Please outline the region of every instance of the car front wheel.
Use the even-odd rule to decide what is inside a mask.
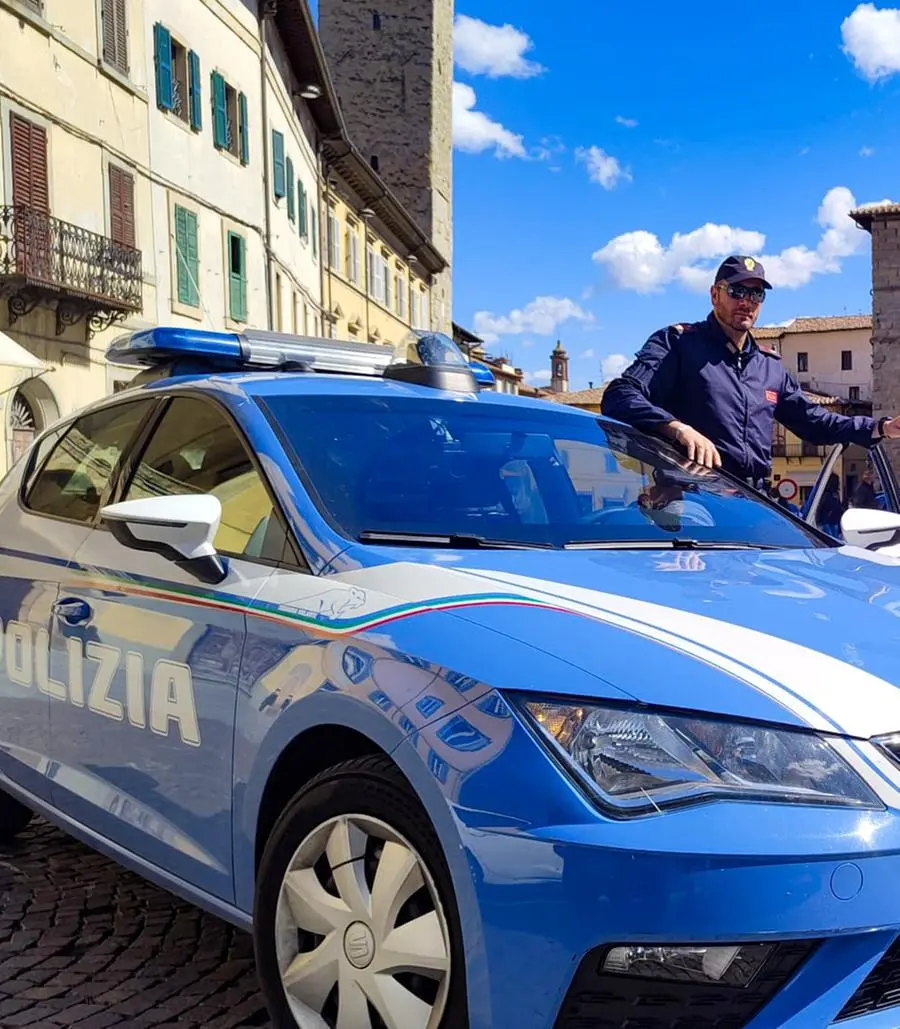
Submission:
[[[21,833],[29,824],[33,817],[33,812],[8,794],[0,792],[0,843],[7,843]]]
[[[254,935],[258,972],[274,1026],[284,1029],[467,1029],[463,948],[450,877],[437,837],[424,810],[396,768],[384,757],[368,757],[345,762],[317,776],[298,793],[278,821],[269,840],[259,870],[254,921]]]

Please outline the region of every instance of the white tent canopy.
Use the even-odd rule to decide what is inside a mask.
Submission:
[[[0,331],[0,371],[4,367],[9,367],[32,371],[40,371],[46,368],[45,363],[36,357],[9,336]]]

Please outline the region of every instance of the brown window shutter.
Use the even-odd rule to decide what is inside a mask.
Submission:
[[[115,33],[117,58],[116,63],[117,67],[124,73],[128,72],[127,26],[126,15],[127,0],[114,0],[115,8]]]
[[[31,169],[31,206],[35,209],[49,215],[50,210],[49,187],[47,161],[47,138],[46,131],[41,127],[31,124],[31,149],[30,153]]]
[[[110,230],[113,241],[125,246],[135,247],[134,177],[111,164],[109,170],[110,204]]]
[[[15,114],[10,115],[13,204],[17,205],[21,204],[30,206],[32,190],[31,183],[31,124]]]

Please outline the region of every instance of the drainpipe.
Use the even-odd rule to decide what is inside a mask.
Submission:
[[[269,133],[266,66],[267,62],[267,23],[275,15],[277,8],[277,0],[264,0],[262,5],[259,24],[261,97],[263,129],[262,135],[263,157],[263,178],[265,221],[265,233],[264,246],[266,258],[266,296],[268,328],[271,332],[274,328],[274,318],[272,288],[273,258],[272,249],[271,212],[271,179],[269,149]]]
[[[326,233],[326,246],[324,250],[321,244],[322,238],[323,215],[327,218],[327,202],[323,205],[319,202],[325,193],[327,186],[327,168],[323,155],[324,149],[321,136],[317,134],[317,155],[316,168],[317,172],[316,193],[316,202],[317,216],[315,229],[317,236],[315,244],[319,262],[320,292],[320,321],[321,336],[325,338],[325,266],[327,258],[327,230]],[[331,283],[329,270],[329,315],[331,307]]]

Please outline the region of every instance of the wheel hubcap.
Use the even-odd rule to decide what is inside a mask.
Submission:
[[[438,1029],[445,1007],[450,975],[450,939],[445,915],[429,870],[408,841],[384,822],[367,816],[347,815],[330,820],[311,832],[296,851],[282,881],[276,913],[276,955],[288,1005],[300,1029]]]

